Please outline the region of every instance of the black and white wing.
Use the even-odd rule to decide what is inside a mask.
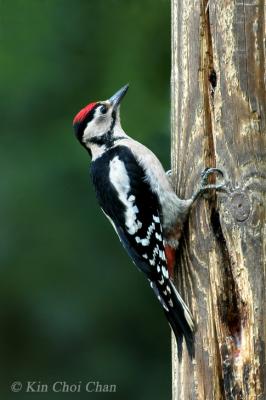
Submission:
[[[179,342],[184,335],[189,348],[193,349],[193,323],[190,312],[169,278],[164,246],[161,216],[161,207],[157,194],[153,192],[143,168],[133,155],[130,149],[125,146],[117,146],[104,153],[100,158],[92,162],[91,173],[98,200],[105,214],[111,221],[123,245],[135,264],[148,278],[151,286],[164,309],[167,318]]]

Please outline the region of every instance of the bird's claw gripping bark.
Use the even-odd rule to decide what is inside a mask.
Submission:
[[[198,190],[193,196],[193,202],[202,194],[209,190],[213,189],[218,191],[224,189],[226,185],[225,182],[220,183],[216,184],[209,184],[208,181],[209,176],[214,173],[221,176],[224,179],[224,175],[223,171],[217,168],[206,168],[201,174],[201,179],[200,186]]]
[[[216,173],[217,175],[221,175],[222,178],[224,178],[224,174],[223,171],[217,168],[206,168],[201,174],[201,182],[200,186],[203,190],[206,189],[210,189],[214,188],[214,189],[218,190],[224,187],[225,185],[225,183],[217,184],[219,185],[212,184],[208,184],[208,179],[210,175],[211,174]]]
[[[222,170],[218,169],[219,168],[209,167],[211,168],[206,168],[201,174],[201,179],[199,189],[195,192],[190,200],[191,200],[191,205],[193,204],[195,200],[197,200],[199,196],[205,193],[210,190],[222,191],[222,190],[226,192],[229,189],[226,189],[226,184],[227,183],[223,182],[216,184],[214,184],[208,183],[208,179],[211,174],[215,174],[218,176],[220,175],[221,178],[224,178],[224,174]],[[166,172],[166,174],[171,184],[172,182],[172,177],[173,179],[172,171],[171,169]]]

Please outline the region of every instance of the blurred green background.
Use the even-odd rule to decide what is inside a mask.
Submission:
[[[1,177],[0,281],[1,399],[14,399],[43,398],[50,399],[71,398],[148,400],[153,399],[169,399],[171,394],[171,371],[170,330],[158,302],[146,281],[127,257],[112,228],[99,209],[89,179],[89,156],[74,138],[71,121],[78,110],[89,102],[107,98],[128,81],[131,87],[122,104],[122,123],[127,133],[148,146],[158,155],[165,167],[169,169],[170,138],[169,134],[170,84],[170,1],[163,0],[0,0],[1,116],[2,126],[0,153]],[[88,393],[82,388],[81,393],[25,393],[25,383],[29,380],[48,384],[65,380],[68,384],[91,381],[117,385],[117,392],[112,394]],[[9,385],[14,381],[21,381],[24,387],[20,393],[12,393]]]

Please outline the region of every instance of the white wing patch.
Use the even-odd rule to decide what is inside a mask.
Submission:
[[[133,235],[142,227],[142,223],[138,220],[137,215],[139,211],[137,207],[134,203],[136,197],[132,195],[128,196],[130,189],[130,182],[128,174],[123,161],[120,160],[118,156],[115,156],[110,162],[109,166],[110,170],[109,175],[110,180],[117,192],[120,200],[125,206],[125,225],[129,234]],[[148,243],[142,245],[148,245]]]
[[[141,239],[141,238],[137,236],[135,239],[137,243],[141,243],[144,246],[148,246],[150,243],[150,239],[152,234],[155,229],[155,223],[153,222],[149,227],[147,231],[147,234],[145,238]],[[156,232],[155,235],[156,237]]]
[[[164,284],[164,278],[162,275],[161,280],[158,280],[159,284],[162,285]]]
[[[160,241],[162,241],[162,236],[156,232],[155,235],[156,238]]]
[[[145,238],[143,239],[139,238],[141,237],[136,236],[135,239],[137,243],[141,243],[143,247],[144,246],[148,246],[150,242],[149,241],[149,240]]]
[[[156,255],[159,253],[159,247],[157,244],[156,246],[153,250],[153,258],[149,260],[150,265],[155,266]],[[157,267],[158,269],[158,264]]]
[[[167,269],[166,270],[165,266],[162,266],[162,270],[163,276],[167,279],[169,279],[169,273]]]
[[[155,223],[160,223],[160,221],[159,217],[153,215],[153,219]]]

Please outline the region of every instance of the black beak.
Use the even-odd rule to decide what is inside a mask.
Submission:
[[[117,109],[121,101],[125,95],[129,87],[129,84],[127,84],[124,86],[119,90],[110,98],[109,97],[109,101],[115,110],[116,109]]]

